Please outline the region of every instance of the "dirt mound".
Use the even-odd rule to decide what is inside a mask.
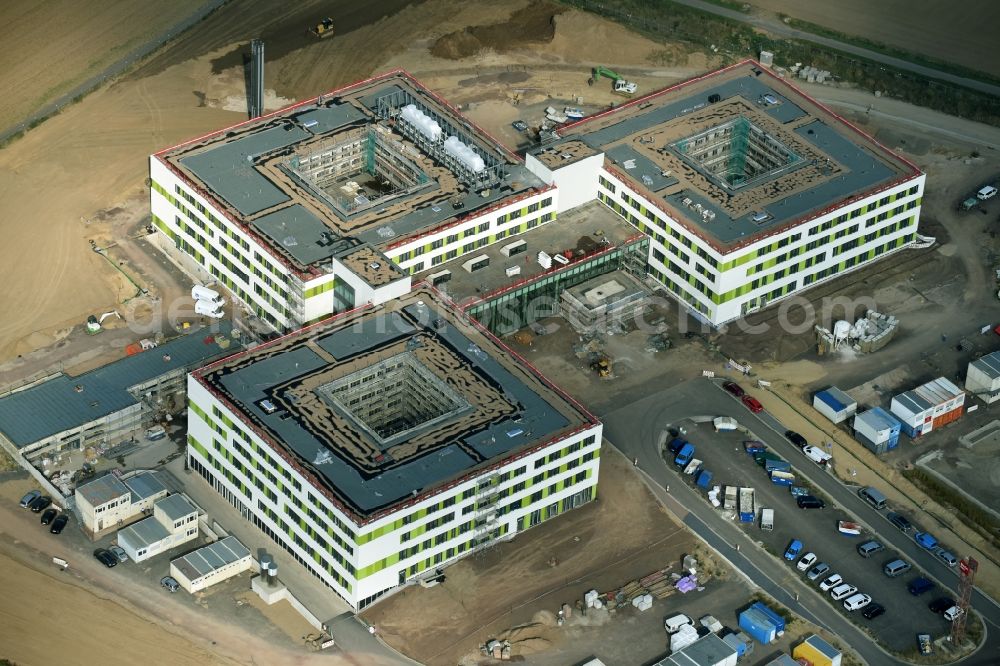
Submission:
[[[455,60],[473,56],[484,50],[490,50],[501,53],[513,50],[530,43],[550,43],[555,35],[555,17],[567,9],[545,1],[531,4],[515,12],[504,22],[468,27],[445,35],[438,39],[431,48],[431,54],[437,57]]]

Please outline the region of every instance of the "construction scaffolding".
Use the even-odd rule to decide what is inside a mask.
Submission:
[[[781,142],[755,125],[746,116],[740,115],[731,120],[676,142],[673,146],[677,153],[692,166],[728,189],[737,190],[769,177],[785,172],[800,162],[802,158]]]

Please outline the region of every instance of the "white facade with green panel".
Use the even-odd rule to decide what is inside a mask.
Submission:
[[[867,265],[915,242],[925,178],[922,174],[886,190],[854,202],[782,231],[762,238],[730,252],[721,253],[684,225],[677,222],[613,174],[602,169],[595,197],[650,237],[648,271],[673,295],[713,326],[725,324],[834,277]]]
[[[278,330],[292,329],[366,303],[379,304],[396,298],[410,291],[410,281],[407,276],[380,287],[372,287],[335,259],[331,259],[324,274],[304,280],[251,236],[230,220],[207,199],[196,192],[154,156],[150,161],[150,205],[154,225],[186,259],[184,266],[196,281],[218,281],[251,312]]]
[[[555,188],[527,196],[510,203],[501,205],[483,214],[466,218],[447,228],[385,250],[385,254],[408,273],[415,274],[446,262],[464,254],[474,252],[510,237],[524,233],[556,219],[558,192]]]
[[[268,443],[193,377],[188,378],[188,462],[224,497],[298,561],[358,610],[392,589],[434,574],[435,570],[596,498],[602,429],[599,424],[466,477],[447,488],[403,504],[364,524],[329,499]]]

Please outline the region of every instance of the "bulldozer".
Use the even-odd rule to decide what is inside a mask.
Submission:
[[[588,84],[592,86],[603,77],[611,79],[613,83],[613,92],[626,97],[631,97],[637,92],[637,84],[633,82],[628,81],[615,72],[601,65],[593,68]]]
[[[590,368],[602,379],[610,378],[612,375],[612,361],[606,354],[597,354],[590,364]]]
[[[322,38],[333,36],[334,32],[334,23],[332,18],[328,17],[323,19],[308,31],[315,36]]]

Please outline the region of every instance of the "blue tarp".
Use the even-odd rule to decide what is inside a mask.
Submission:
[[[843,411],[847,406],[838,400],[827,391],[824,390],[817,393],[816,397],[829,406],[835,411],[838,412]]]

